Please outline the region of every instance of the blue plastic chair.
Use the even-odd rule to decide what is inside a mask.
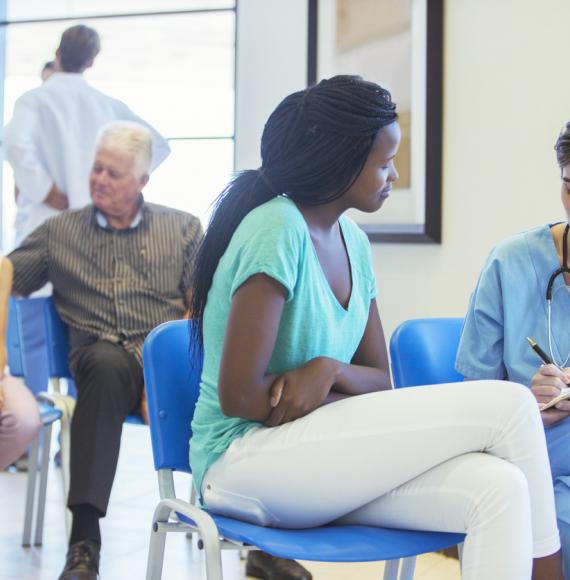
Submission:
[[[455,360],[464,319],[460,318],[424,318],[405,321],[396,328],[391,337],[389,346],[394,387],[401,388],[425,385],[443,384],[463,381],[464,377],[455,370]]]
[[[72,375],[68,365],[69,344],[68,331],[67,325],[63,322],[58,313],[52,298],[39,299],[44,301],[44,318],[48,350],[48,360],[49,374],[51,379],[73,379]],[[125,421],[127,423],[141,425],[145,423],[139,415],[128,415]]]
[[[462,381],[464,377],[455,370],[455,360],[463,323],[463,318],[427,318],[408,320],[399,325],[393,333],[390,340],[390,355],[394,384],[396,388],[449,383]]]
[[[33,442],[29,452],[27,486],[22,545],[26,547],[31,546],[32,527],[34,516],[34,508],[36,511],[35,524],[34,545],[38,546],[42,544],[48,474],[49,470],[49,454],[51,445],[52,425],[62,418],[62,412],[51,405],[38,400],[38,409],[40,414],[41,426],[40,432]],[[27,373],[25,351],[22,338],[21,310],[17,308],[16,301],[10,299],[6,341],[8,364],[11,375],[25,379]],[[36,488],[39,476],[38,494],[36,499]]]
[[[413,578],[416,555],[452,546],[463,540],[463,535],[433,532],[408,531],[365,526],[325,526],[311,529],[295,530],[267,528],[211,513],[176,497],[173,479],[173,470],[192,474],[189,462],[189,440],[191,436],[191,422],[198,395],[202,359],[191,360],[189,346],[189,321],[176,321],[161,324],[148,335],[143,350],[143,364],[148,402],[154,462],[158,475],[161,500],[154,511],[146,580],[159,580],[162,576],[166,533],[173,531],[197,531],[201,539],[199,544],[205,551],[207,580],[222,580],[221,549],[260,549],[278,557],[331,562],[387,561],[383,580],[396,580],[401,558],[405,558],[400,575],[401,580]]]
[[[47,378],[52,384],[51,392],[38,394],[41,400],[56,408],[60,414],[61,436],[61,461],[64,498],[69,492],[70,423],[75,405],[76,392],[72,381],[72,375],[68,365],[69,342],[67,325],[61,319],[51,297],[11,299],[10,306],[10,312],[15,314],[14,318],[17,322],[12,332],[8,332],[8,353],[17,347],[22,354],[18,369],[22,373],[15,375],[25,377],[27,372],[26,350],[24,345],[23,316],[24,309],[30,309],[38,314],[37,325],[44,325],[47,351]],[[143,425],[144,421],[137,415],[132,415],[126,418],[127,423]],[[66,528],[69,533],[71,526],[71,520],[70,513],[66,509],[65,514]],[[60,384],[60,379],[66,379],[68,383],[68,393],[64,394]],[[49,464],[49,458],[45,458],[46,464]]]

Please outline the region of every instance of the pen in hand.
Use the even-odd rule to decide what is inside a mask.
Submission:
[[[526,337],[526,338],[528,342],[531,347],[541,359],[545,364],[553,364],[553,362],[550,358],[531,337]]]
[[[570,398],[568,394],[570,390],[569,387],[561,390],[560,394],[556,396],[549,401],[541,405],[539,403],[539,408],[541,412],[546,410],[557,405],[560,401],[566,400]],[[537,344],[534,340],[527,336],[527,341],[531,347],[541,359],[545,364],[554,364],[560,371],[565,372],[565,369],[563,369],[551,360],[551,359]],[[565,381],[564,377],[562,380]]]

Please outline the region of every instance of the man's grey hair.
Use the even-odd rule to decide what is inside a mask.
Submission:
[[[116,121],[104,125],[99,132],[96,148],[98,149],[102,148],[106,150],[130,154],[133,158],[133,164],[132,173],[137,179],[149,173],[152,159],[152,137],[150,131],[142,125],[131,121]]]

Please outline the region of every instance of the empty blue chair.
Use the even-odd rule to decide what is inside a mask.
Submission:
[[[29,454],[25,512],[22,545],[31,546],[32,527],[34,516],[34,509],[36,513],[35,524],[34,545],[38,546],[42,544],[48,473],[49,469],[49,455],[51,444],[52,427],[55,422],[61,419],[62,414],[60,410],[38,399],[38,405],[42,427],[38,436],[33,442]],[[22,377],[26,383],[27,371],[28,371],[23,340],[21,312],[19,301],[11,299],[9,305],[6,346],[7,350],[8,365],[13,376]],[[38,395],[41,399],[41,393],[34,393]],[[39,475],[39,487],[37,487]],[[36,498],[36,487],[38,492]]]
[[[395,388],[446,383],[463,381],[463,376],[455,370],[455,360],[463,323],[463,318],[426,318],[408,320],[399,325],[393,333],[390,340],[390,355],[393,379]]]
[[[201,546],[205,549],[207,580],[222,580],[221,549],[261,549],[275,556],[297,559],[336,562],[356,562],[389,560],[386,565],[384,580],[396,580],[401,558],[405,558],[400,575],[400,580],[412,578],[416,555],[452,546],[464,540],[462,534],[408,531],[365,526],[330,526],[301,530],[289,530],[263,527],[211,513],[176,497],[173,478],[173,470],[191,474],[189,462],[189,440],[191,436],[191,422],[198,395],[202,361],[201,354],[192,359],[189,344],[189,321],[175,321],[162,324],[153,330],[146,339],[143,351],[143,364],[147,393],[154,464],[157,471],[161,499],[154,512],[147,568],[147,580],[161,579],[166,535],[170,531],[198,531]]]

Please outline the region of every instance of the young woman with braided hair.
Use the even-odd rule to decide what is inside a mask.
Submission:
[[[491,381],[392,390],[386,348],[375,297],[376,289],[368,239],[344,213],[351,208],[371,213],[381,208],[398,176],[393,161],[401,138],[395,108],[388,91],[357,76],[337,76],[286,97],[267,120],[261,142],[262,168],[239,174],[221,194],[197,258],[192,311],[198,323],[195,339],[204,341],[204,362],[200,395],[192,425],[191,462],[198,491],[210,510],[267,526],[301,528],[335,522],[466,533],[461,572],[464,579],[561,580],[559,544],[546,448],[538,410],[528,390],[514,383]]]
[[[477,285],[471,297],[457,356],[456,367],[468,380],[495,378],[512,380],[528,386],[541,407],[560,393],[561,389],[570,386],[570,333],[568,322],[570,315],[570,261],[568,257],[570,243],[567,239],[570,225],[570,121],[559,134],[555,145],[556,155],[561,177],[561,201],[566,214],[566,221],[539,226],[511,237],[494,248],[480,274]],[[570,580],[570,400],[564,400],[540,412],[544,425],[554,487],[557,518],[561,537],[564,578]],[[543,364],[524,339],[530,336],[542,347],[553,364]]]

